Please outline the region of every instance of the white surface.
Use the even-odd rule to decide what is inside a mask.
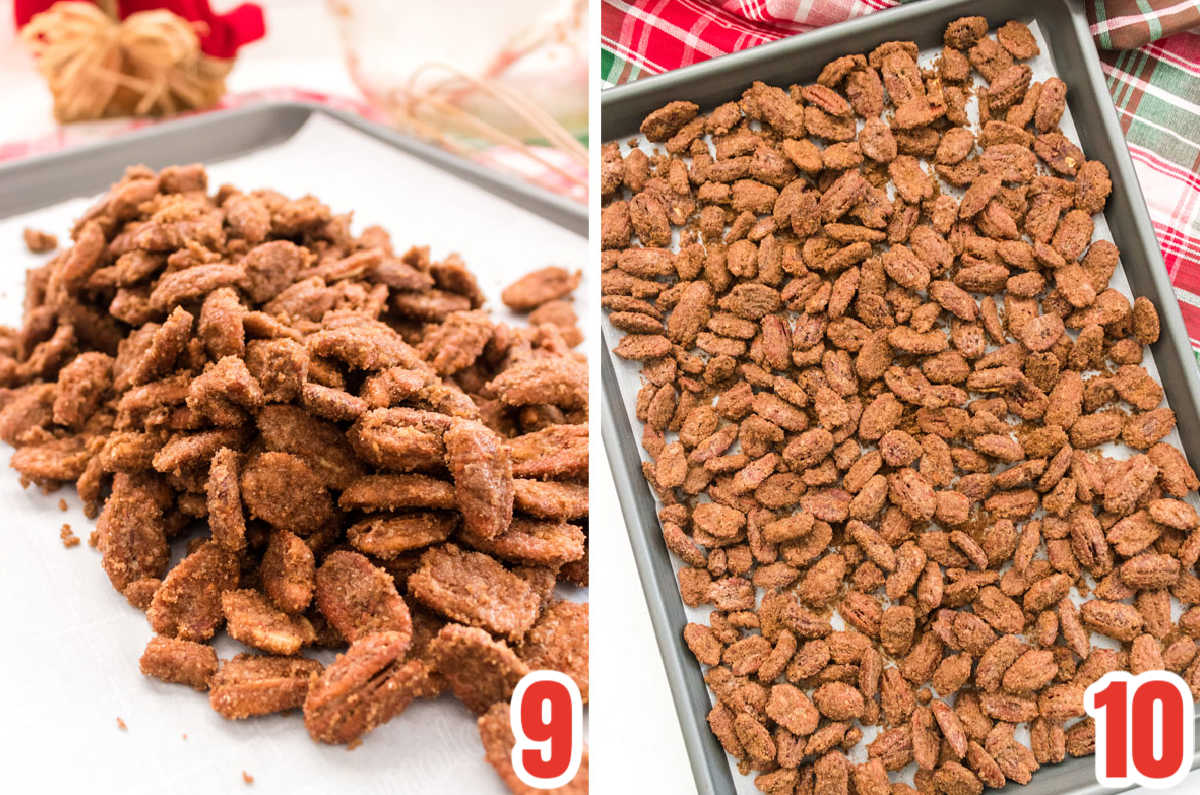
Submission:
[[[86,545],[64,550],[57,535],[64,521],[85,541],[92,528],[69,487],[49,497],[19,487],[14,472],[0,473],[0,503],[8,517],[4,573],[0,580],[0,602],[7,605],[6,640],[0,671],[8,684],[0,735],[6,792],[95,792],[146,795],[220,792],[240,786],[243,769],[255,777],[254,792],[324,795],[330,791],[406,795],[446,792],[500,793],[505,790],[484,760],[473,716],[451,697],[415,704],[392,722],[368,735],[356,751],[311,742],[298,712],[241,722],[228,722],[210,709],[206,695],[142,677],[136,662],[152,632],[141,613],[129,606],[107,581],[96,551]],[[268,186],[291,196],[312,192],[336,212],[355,211],[355,229],[377,222],[387,228],[400,251],[410,244],[429,244],[436,259],[457,250],[479,277],[497,315],[499,289],[528,270],[550,264],[581,268],[587,255],[582,239],[329,119],[317,116],[289,142],[210,168],[210,187],[229,181],[246,190]],[[82,199],[0,223],[0,322],[19,323],[24,268],[43,261],[25,251],[19,235],[26,223],[54,232],[64,241],[71,222],[92,199]],[[581,318],[590,318],[586,288],[575,297]],[[226,638],[217,647],[224,658],[241,649]],[[71,503],[68,513],[57,510],[59,495]],[[117,716],[126,722],[129,731],[118,731]]]
[[[591,688],[597,695],[591,704],[592,754],[591,780],[593,793],[643,792],[670,795],[696,791],[678,720],[654,634],[600,435],[593,434],[590,487],[591,537]]]
[[[688,787],[684,789],[668,788],[668,792],[691,791],[691,778],[673,704],[668,701],[669,714],[661,720],[646,721],[629,729],[628,744],[635,747],[655,736],[662,745],[664,762],[687,777]],[[627,415],[637,437],[643,425],[635,417],[635,398],[641,383],[640,364],[613,356],[613,360]],[[617,511],[612,521],[620,528],[624,523],[608,472],[601,482],[597,481],[599,467],[594,467],[591,496],[593,521],[599,522],[605,510]],[[652,631],[647,638],[629,637],[627,648],[648,658],[643,662],[627,661],[630,669],[646,669],[654,658],[658,658],[653,678],[665,681],[665,674]],[[1030,26],[1042,50],[1042,54],[1026,62],[1033,70],[1033,80],[1039,81],[1055,74],[1048,47],[1036,24]],[[640,593],[641,587],[635,570],[621,568],[622,559],[616,552],[610,552],[611,564],[627,581],[621,592]],[[853,761],[866,761],[865,745],[878,733],[876,727],[864,727],[864,740],[849,755]],[[738,795],[752,795],[758,791],[753,784],[753,776],[742,776],[732,769]],[[1200,771],[1196,771],[1182,784],[1168,792],[1180,793],[1200,791]],[[638,614],[632,628],[634,636],[649,623],[644,600],[631,605],[637,608]],[[684,607],[688,620],[706,623],[712,605],[704,605],[699,608]],[[1132,297],[1122,263],[1109,285]],[[1094,239],[1113,240],[1106,221],[1102,214],[1095,217]],[[1072,140],[1079,140],[1068,108],[1061,121],[1062,132]],[[922,52],[920,59],[922,65],[929,65],[941,53],[939,49]],[[1105,448],[1106,454],[1116,457],[1127,457],[1130,450],[1110,445]],[[1142,363],[1151,375],[1158,381],[1157,366],[1148,355]],[[1092,641],[1095,646],[1116,645],[1112,641],[1092,633]],[[650,153],[655,147],[640,136],[635,137],[643,151]],[[605,320],[613,341],[618,341],[622,335]],[[1017,733],[1018,738],[1028,743],[1028,730],[1022,726]],[[632,558],[627,538],[622,535],[625,558]],[[1173,431],[1165,440],[1178,446],[1178,431]],[[972,122],[977,120],[973,96],[969,105]],[[904,780],[910,781],[914,764],[904,770]],[[835,629],[841,626],[841,617],[835,614],[831,618]],[[1173,617],[1178,618],[1180,611],[1177,601],[1173,599]],[[602,720],[598,733],[603,734],[610,724]],[[622,151],[630,150],[628,139],[622,139]],[[639,436],[639,451],[644,461],[649,456],[641,449]],[[1195,505],[1200,505],[1193,494],[1188,500]],[[677,570],[682,562],[671,556]],[[1081,599],[1073,589],[1072,596],[1077,602]],[[597,637],[603,637],[597,625]]]

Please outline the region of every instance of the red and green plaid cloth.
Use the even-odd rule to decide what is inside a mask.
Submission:
[[[1200,27],[1200,2],[1169,0],[1090,0],[1086,3],[1103,70],[1125,134],[1160,245],[1195,350],[1200,360],[1200,69],[1200,36],[1187,31]],[[606,87],[624,83],[896,5],[895,0],[601,0],[601,70]]]

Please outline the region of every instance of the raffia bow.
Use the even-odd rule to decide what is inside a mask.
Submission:
[[[117,18],[114,0],[102,1],[105,10],[91,3],[65,0],[38,14],[21,30],[21,37],[34,55],[39,72],[44,76],[54,97],[54,115],[61,123],[125,115],[161,115],[214,105],[225,92],[225,80],[233,60],[213,58],[203,53],[193,23],[167,10],[137,12],[122,21]]]

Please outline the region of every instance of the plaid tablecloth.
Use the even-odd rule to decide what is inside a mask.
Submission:
[[[1187,31],[1200,27],[1200,2],[1193,0],[1088,0],[1086,5],[1108,85],[1127,140],[1167,268],[1176,291],[1195,354],[1200,361],[1200,173],[1200,36]],[[601,0],[601,78],[606,86],[624,83],[896,5],[895,0]]]

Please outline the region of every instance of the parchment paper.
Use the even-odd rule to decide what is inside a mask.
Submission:
[[[641,385],[640,364],[612,356],[616,374],[631,426],[639,433],[643,425],[635,416],[636,394]],[[1034,58],[1023,62],[1031,67],[1033,83],[1058,75],[1045,39],[1036,21],[1026,20],[1042,52]],[[727,755],[738,795],[753,795],[758,792],[753,783],[753,776],[738,775],[735,758]],[[1133,301],[1123,260],[1118,266],[1109,284]],[[864,740],[848,756],[855,762],[867,761],[865,746],[878,732],[877,727],[863,726]],[[685,605],[684,609],[689,621],[707,624],[712,605],[690,608]],[[1103,214],[1093,217],[1095,224],[1093,240],[1114,240]],[[1068,106],[1060,122],[1063,134],[1078,144],[1078,135]],[[1126,458],[1132,453],[1127,447],[1111,444],[1101,447],[1102,452],[1111,457]],[[941,47],[920,52],[919,62],[922,67],[931,66],[941,52]],[[1156,365],[1148,349],[1142,364],[1157,382],[1161,383]],[[978,132],[977,103],[973,95],[969,100],[968,109],[972,130]],[[1093,646],[1117,648],[1119,644],[1092,632]],[[610,325],[605,315],[604,322],[610,340],[617,343],[623,334]],[[647,154],[655,147],[640,136],[632,137]],[[1173,430],[1163,440],[1179,448],[1178,430]],[[1016,737],[1028,745],[1028,730],[1023,726],[1017,728]],[[835,611],[830,620],[835,629],[845,628],[840,617]],[[910,781],[916,764],[912,764],[901,773],[903,780]],[[943,192],[961,196],[961,192],[942,182]],[[1181,611],[1178,602],[1172,597],[1173,618],[1177,619]],[[1077,603],[1083,600],[1073,588],[1070,595]],[[683,565],[673,554],[672,561],[677,571]],[[629,152],[629,141],[622,141],[622,151]],[[643,460],[648,460],[648,454],[638,445]],[[1193,494],[1187,499],[1195,505],[1200,505]],[[929,164],[925,162],[926,171],[933,171]],[[895,195],[889,183],[889,195]],[[977,83],[983,79],[975,75]],[[1139,263],[1134,267],[1145,267]]]
[[[484,760],[474,717],[451,696],[415,703],[399,717],[368,735],[357,750],[315,744],[308,736],[299,713],[232,722],[211,711],[206,694],[141,676],[136,661],[153,633],[142,615],[112,589],[87,538],[95,524],[84,517],[72,488],[45,497],[35,489],[22,490],[12,470],[0,474],[0,505],[6,515],[0,597],[5,616],[3,670],[5,714],[0,723],[0,790],[11,792],[86,792],[168,795],[238,791],[322,795],[334,792],[374,795],[508,792]],[[310,191],[337,212],[355,210],[355,230],[376,222],[389,230],[398,249],[427,243],[435,260],[457,250],[480,279],[494,315],[512,319],[498,299],[501,288],[530,270],[552,264],[574,269],[585,267],[586,240],[321,114],[317,114],[288,142],[209,167],[210,190],[227,181],[243,189],[271,188],[296,197]],[[20,233],[28,225],[56,233],[66,243],[71,222],[95,199],[89,196],[0,222],[0,323],[19,324],[24,270],[45,260],[26,251]],[[583,330],[591,325],[586,281],[574,298]],[[62,523],[69,523],[84,544],[65,550],[58,539]],[[246,649],[222,635],[216,646],[222,659]],[[242,782],[243,769],[256,779],[251,787]],[[65,514],[56,507],[61,495],[70,506]],[[118,730],[118,716],[129,729]],[[583,591],[563,595],[581,599]]]

